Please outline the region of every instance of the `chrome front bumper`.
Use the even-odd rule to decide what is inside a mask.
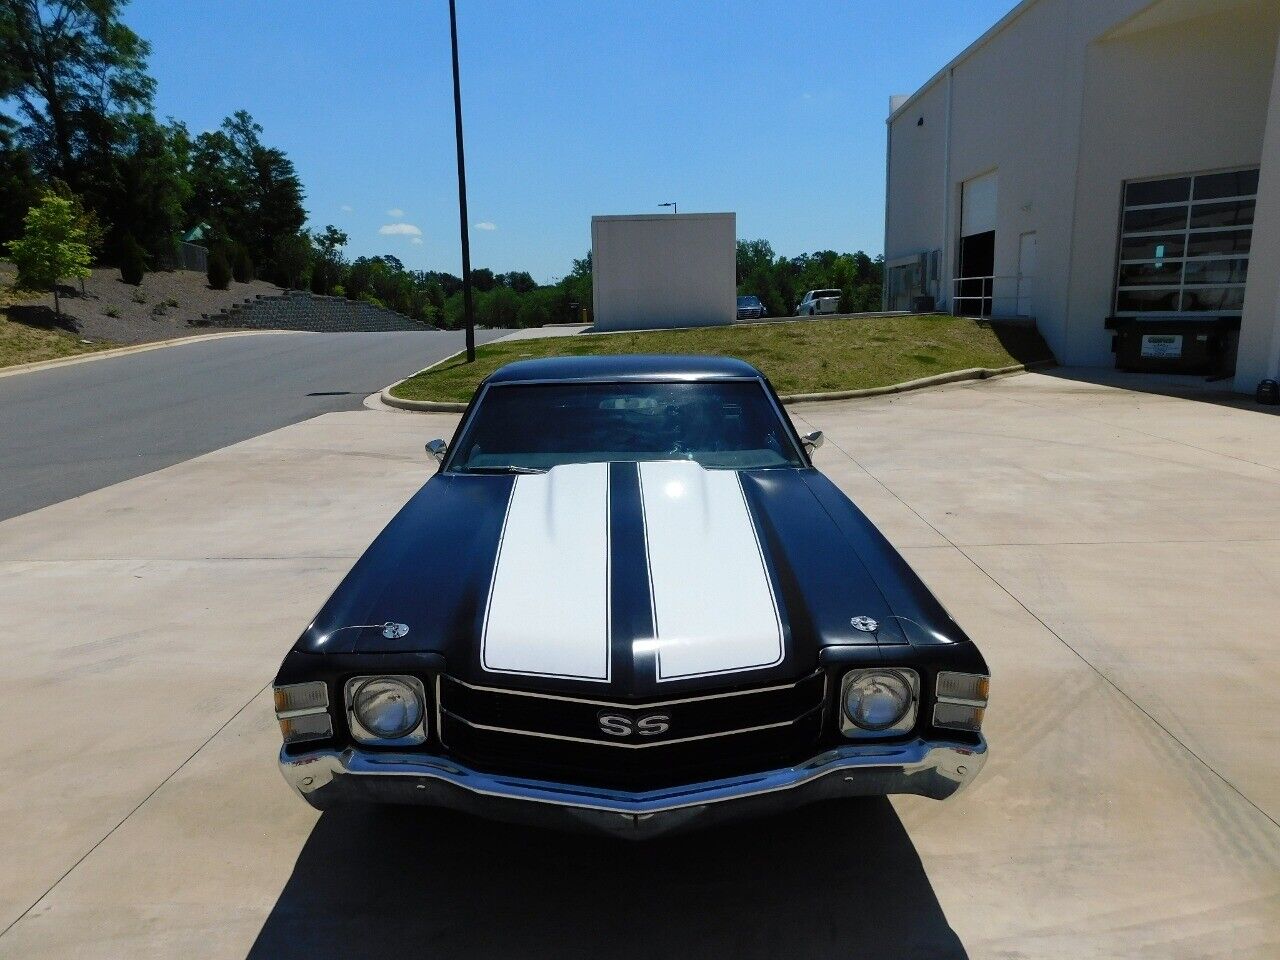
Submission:
[[[975,746],[917,739],[901,745],[843,745],[796,765],[754,774],[642,792],[630,792],[513,777],[477,771],[444,757],[419,754],[324,750],[293,756],[280,752],[280,767],[287,782],[317,809],[353,802],[420,804],[458,809],[496,820],[563,829],[595,831],[638,839],[677,830],[777,812],[825,799],[907,793],[945,800],[977,777],[987,757],[985,740]]]

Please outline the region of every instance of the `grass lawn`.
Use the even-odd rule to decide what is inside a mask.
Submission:
[[[111,347],[112,343],[96,342],[89,344],[81,343],[78,336],[69,332],[21,323],[9,318],[8,309],[24,299],[22,294],[0,283],[0,368],[25,363],[65,357],[91,352]]]
[[[408,379],[393,390],[393,395],[407,400],[467,401],[480,380],[505,363],[533,357],[635,353],[728,355],[744,359],[762,370],[782,395],[880,387],[925,376],[974,367],[995,368],[1053,358],[1047,346],[1034,328],[991,324],[937,314],[758,324],[623,334],[585,335],[496,343],[478,347],[474,365],[458,357]]]

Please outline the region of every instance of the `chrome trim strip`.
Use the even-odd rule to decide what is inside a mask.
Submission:
[[[792,720],[707,734],[635,744],[592,739],[494,726],[476,723],[447,710],[443,710],[444,714],[474,729],[492,732],[571,742],[597,746],[628,749],[642,749],[672,745],[792,726],[820,708],[816,705],[809,710]]]
[[[413,780],[435,779],[478,795],[541,804],[640,816],[736,800],[794,789],[826,776],[844,774],[851,785],[857,772],[896,770],[900,779],[877,793],[914,793],[942,798],[964,787],[978,775],[987,758],[987,743],[979,736],[977,745],[919,739],[903,744],[852,744],[833,749],[794,766],[748,775],[643,792],[630,792],[483,773],[440,756],[413,754],[372,754],[351,750],[324,750],[292,757],[282,748],[279,759],[283,777],[303,798],[329,784],[336,777],[399,777]],[[934,784],[919,784],[908,781],[919,773],[933,774]]]
[[[618,701],[607,701],[472,684],[448,675],[441,675],[438,680],[446,680],[475,691],[576,703],[594,706],[636,710],[645,710],[689,703],[754,695],[792,689],[825,672],[819,669],[790,684],[782,684],[745,690],[738,690],[659,701],[648,701],[631,703]],[[824,676],[824,699],[827,691]]]
[[[276,717],[281,720],[292,719],[297,717],[329,713],[328,706],[324,706],[283,711],[276,711]]]

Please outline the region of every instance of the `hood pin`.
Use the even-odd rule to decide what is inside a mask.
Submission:
[[[855,616],[850,621],[851,626],[857,630],[864,632],[873,633],[878,629],[878,622],[873,618],[866,616]]]

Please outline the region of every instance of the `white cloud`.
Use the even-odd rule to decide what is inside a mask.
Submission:
[[[380,235],[397,235],[417,237],[422,235],[422,231],[417,225],[401,222],[383,225],[378,231]]]
[[[410,242],[415,245],[420,245],[424,243],[423,239],[419,236],[414,236],[410,238]]]
[[[399,208],[393,208],[386,211],[387,216],[397,219],[401,218],[405,216],[405,211]]]
[[[475,229],[487,231],[493,231],[497,229],[497,225],[492,222],[486,221],[481,221],[473,225]]]
[[[347,204],[343,204],[340,208],[342,212],[353,212],[353,207]]]

